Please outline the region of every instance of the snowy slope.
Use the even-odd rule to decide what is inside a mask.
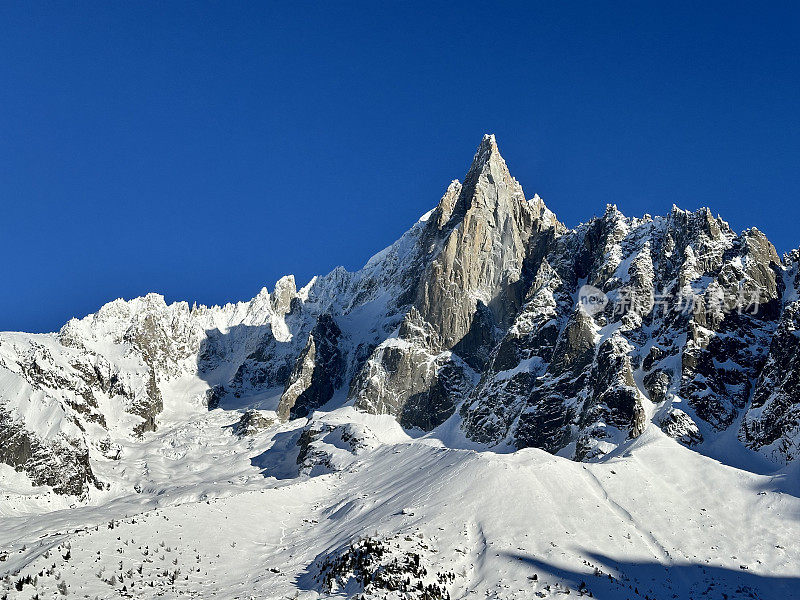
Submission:
[[[65,584],[70,596],[115,597],[126,594],[139,598],[190,595],[225,598],[344,597],[364,591],[349,567],[326,578],[320,569],[367,539],[386,548],[382,563],[397,559],[404,577],[429,585],[443,581],[442,590],[453,598],[472,597],[508,598],[559,597],[568,586],[575,594],[582,582],[598,598],[789,598],[800,582],[800,490],[787,488],[786,481],[730,468],[685,448],[652,426],[621,455],[595,464],[581,464],[531,448],[507,454],[448,448],[436,436],[410,437],[391,419],[339,409],[296,429],[277,424],[251,438],[239,439],[224,426],[228,413],[218,410],[177,423],[122,466],[127,471],[146,455],[150,479],[141,494],[124,496],[100,504],[39,514],[42,500],[22,493],[6,497],[0,545],[5,549],[3,571],[13,573],[10,584],[38,574],[37,587],[27,585],[14,597],[49,596]],[[332,466],[321,467],[320,459],[298,474],[295,445],[283,443],[305,429],[332,429],[314,445]],[[335,428],[348,426],[363,443],[354,455]],[[417,577],[404,559],[416,553],[426,573]],[[383,598],[387,589],[369,588],[366,597]],[[277,477],[261,472],[250,462],[269,465]]]

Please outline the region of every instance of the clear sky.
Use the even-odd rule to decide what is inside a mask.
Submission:
[[[293,272],[301,283],[340,264],[353,269],[396,238],[437,202],[450,180],[463,177],[483,133],[495,132],[502,154],[529,197],[538,192],[562,221],[571,226],[601,213],[612,202],[628,215],[664,214],[674,203],[686,209],[710,205],[738,230],[754,225],[765,231],[782,253],[800,244],[800,13],[797,3],[562,2],[512,3],[481,2],[452,5],[427,2],[365,3],[2,2],[0,10],[0,330],[56,331],[68,318],[92,312],[109,300],[157,291],[172,299],[209,304],[248,299],[282,275]]]

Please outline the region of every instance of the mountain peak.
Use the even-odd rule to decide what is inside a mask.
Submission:
[[[479,181],[483,181],[512,183],[518,186],[509,173],[508,168],[498,149],[495,134],[485,134],[475,153],[472,163],[467,173],[463,184],[456,180],[452,182],[437,206],[435,222],[438,228],[442,229],[448,222],[454,222],[461,218],[473,204],[477,196],[483,197],[485,191],[479,191]],[[520,188],[519,195],[524,198]]]
[[[469,173],[481,171],[484,166],[494,161],[499,161],[505,167],[505,162],[500,154],[496,139],[494,134],[485,134],[475,153],[472,164],[470,168]]]
[[[488,134],[484,134],[481,144],[482,146],[486,145],[488,147],[493,147],[496,151],[497,147],[496,138],[495,134]]]
[[[475,153],[472,163],[463,183],[459,203],[464,202],[464,211],[475,203],[487,206],[513,198],[524,202],[524,195],[518,182],[512,177],[505,161],[501,155],[494,134],[485,134]],[[503,192],[497,192],[502,188]],[[460,212],[456,209],[454,213]]]

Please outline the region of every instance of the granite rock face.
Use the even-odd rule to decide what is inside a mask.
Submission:
[[[772,336],[766,361],[754,385],[753,395],[742,423],[739,437],[750,448],[760,451],[777,460],[793,460],[800,457],[800,339],[797,334],[800,329],[800,303],[798,299],[798,268],[800,253],[796,250],[784,260],[786,289],[785,303],[775,332]]]
[[[321,315],[309,336],[306,346],[298,357],[295,367],[287,382],[285,390],[281,397],[277,415],[283,419],[303,417],[330,401],[336,391],[343,383],[344,362],[342,354],[338,346],[342,333],[331,315],[326,313]]]
[[[561,226],[538,198],[528,202],[519,183],[512,178],[499,152],[494,136],[484,136],[464,183],[453,182],[427,221],[423,237],[427,247],[428,263],[415,285],[414,302],[396,335],[378,346],[351,387],[350,394],[356,406],[371,411],[398,415],[404,425],[431,429],[451,416],[485,365],[502,329],[507,328],[517,311],[525,288],[524,270],[532,247],[531,238],[545,235]]]
[[[712,217],[707,208],[691,214],[676,208],[667,217],[628,219],[611,206],[603,216],[551,240],[517,321],[499,345],[479,388],[461,408],[468,436],[494,443],[510,439],[518,447],[530,445],[584,459],[599,456],[643,430],[648,415],[668,433],[691,445],[702,440],[701,430],[721,431],[732,425],[745,408],[752,388],[765,360],[782,301],[781,267],[774,249],[759,231],[751,230],[737,236],[721,219]],[[581,292],[588,287],[603,296],[605,304],[597,308],[581,302]]]
[[[642,429],[643,400],[648,400],[657,423],[678,404],[687,404],[687,413],[721,431],[738,415],[764,357],[779,303],[778,264],[774,249],[764,244],[761,234],[751,231],[737,237],[722,220],[713,218],[707,210],[689,213],[675,209],[665,218],[627,219],[611,206],[602,217],[557,237],[541,265],[542,274],[529,293],[532,306],[522,308],[520,324],[511,328],[509,338],[497,347],[501,365],[494,378],[486,377],[484,385],[499,392],[504,417],[498,434],[514,436],[517,445],[550,445],[555,438],[580,442],[578,457],[599,454]],[[498,394],[478,392],[472,404],[462,407],[468,431],[487,433],[481,416],[497,414],[482,405]],[[599,310],[587,314],[578,297],[585,286],[598,290],[608,302]],[[760,310],[755,315],[746,313],[738,300],[751,294],[759,299]],[[507,378],[509,349],[527,366]],[[608,388],[626,389],[626,410],[619,412],[619,392],[609,405]],[[523,398],[519,388],[533,389],[531,399]],[[616,385],[607,379],[609,368],[616,373]],[[592,426],[592,414],[604,416]],[[532,348],[519,342],[530,339]],[[508,430],[516,422],[517,433]]]
[[[166,304],[160,295],[111,302],[89,317],[71,320],[55,335],[0,334],[0,436],[0,460],[27,474],[33,482],[68,494],[85,495],[100,486],[93,466],[113,458],[126,443],[157,431],[164,411],[186,403],[201,409],[267,410],[279,420],[306,417],[318,409],[350,403],[362,411],[393,416],[405,427],[430,431],[443,425],[490,449],[536,447],[578,460],[597,460],[653,426],[698,451],[731,430],[744,446],[782,463],[800,455],[800,316],[799,252],[780,259],[765,235],[753,228],[738,234],[707,209],[690,212],[675,208],[664,217],[627,218],[611,205],[603,215],[568,230],[536,195],[528,200],[500,154],[495,137],[486,135],[480,144],[463,182],[452,181],[437,205],[405,234],[354,273],[338,268],[298,289],[293,276],[284,277],[249,301],[217,307]],[[242,432],[268,418],[260,412],[245,413]]]

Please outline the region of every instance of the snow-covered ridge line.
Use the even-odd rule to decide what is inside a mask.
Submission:
[[[88,317],[70,320],[56,335],[0,334],[0,429],[10,441],[0,453],[0,460],[27,475],[33,483],[88,498],[109,484],[96,474],[123,449],[155,434],[170,415],[215,408],[268,410],[275,419],[305,418],[317,411],[348,405],[369,413],[388,414],[409,430],[460,432],[462,443],[497,449],[536,447],[578,460],[597,461],[629,444],[652,424],[698,451],[740,464],[772,461],[777,467],[800,454],[796,377],[800,352],[796,335],[797,255],[781,262],[765,235],[753,228],[738,234],[706,208],[691,212],[675,207],[664,217],[627,218],[612,204],[602,216],[567,230],[537,195],[527,198],[500,154],[494,136],[484,136],[464,181],[452,180],[436,207],[421,217],[408,232],[352,273],[340,267],[298,289],[291,274],[248,301],[208,307],[179,301],[169,304],[158,294],[110,302]],[[578,297],[584,285],[599,291],[609,304],[588,313]],[[759,313],[742,312],[725,299],[758,293]],[[658,305],[655,296],[697,301],[691,313],[674,304]],[[618,310],[629,297],[632,306]]]

